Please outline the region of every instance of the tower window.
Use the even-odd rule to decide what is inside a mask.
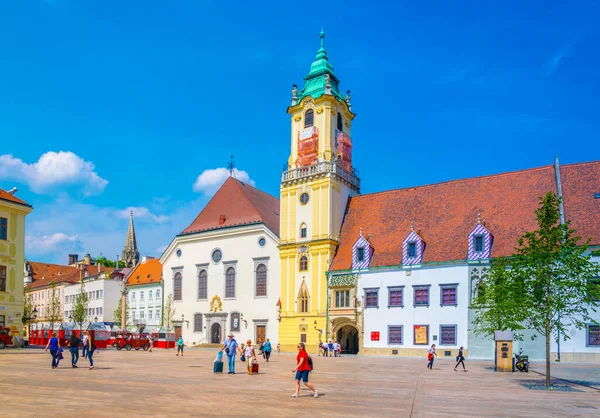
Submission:
[[[314,123],[314,112],[312,109],[308,109],[305,113],[305,119],[304,126],[305,128],[312,127]]]
[[[298,309],[299,313],[308,313],[309,311],[309,295],[308,290],[305,283],[303,282],[302,286],[299,293],[298,300]]]
[[[302,205],[304,205],[308,203],[309,199],[309,194],[305,192],[300,195],[300,201]]]
[[[302,224],[300,230],[300,237],[302,238],[306,238],[307,236],[307,228],[305,224]]]
[[[339,131],[343,131],[343,121],[341,113],[338,113],[337,116],[337,128]]]
[[[299,270],[302,271],[307,271],[308,269],[308,261],[307,256],[301,256],[300,261]]]
[[[359,262],[363,262],[365,259],[365,251],[364,247],[359,247],[357,250],[357,259]]]
[[[412,243],[408,243],[408,257],[411,258],[417,257],[417,246],[416,242],[410,242]]]
[[[484,248],[484,245],[483,236],[475,236],[474,239],[474,244],[475,252],[483,252]]]

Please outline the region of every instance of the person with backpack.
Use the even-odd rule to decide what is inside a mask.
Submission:
[[[69,350],[71,354],[72,360],[72,368],[77,368],[77,364],[79,357],[79,345],[81,342],[76,333],[73,331],[70,337],[69,344]]]
[[[267,338],[263,348],[264,352],[264,356],[267,362],[269,362],[270,354],[271,356],[272,346],[270,340]]]
[[[454,368],[454,371],[457,371],[457,367],[461,364],[462,364],[463,370],[465,372],[467,372],[466,368],[465,368],[463,352],[463,347],[461,346],[459,350],[459,352],[456,358],[457,363],[456,364]]]
[[[297,363],[296,368],[291,372],[296,373],[295,379],[296,383],[296,388],[295,393],[290,397],[294,398],[298,398],[300,389],[300,380],[303,381],[305,386],[312,390],[314,394],[313,396],[317,399],[319,392],[314,385],[308,382],[309,373],[313,370],[312,364],[312,360],[306,351],[304,343],[299,343],[297,349],[298,347]]]

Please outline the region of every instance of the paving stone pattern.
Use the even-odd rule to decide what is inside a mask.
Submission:
[[[437,359],[433,370],[426,370],[426,359],[345,356],[341,358],[324,358],[313,355],[315,370],[309,377],[323,395],[315,400],[309,390],[302,390],[300,399],[289,398],[294,391],[293,370],[296,358],[290,354],[274,355],[271,362],[260,361],[260,375],[246,375],[242,362],[238,362],[236,376],[226,374],[216,375],[212,373],[215,350],[189,348],[183,357],[175,357],[175,351],[156,350],[152,353],[140,351],[99,351],[95,356],[96,370],[88,370],[85,359],[80,359],[80,369],[71,369],[67,355],[57,370],[50,369],[50,355],[38,349],[0,349],[0,401],[4,417],[50,416],[85,417],[141,416],[298,417],[459,417],[600,417],[600,392],[581,386],[575,387],[582,392],[569,392],[529,390],[520,385],[523,380],[543,382],[543,376],[533,373],[495,373],[489,370],[490,363],[483,361],[467,361],[469,372],[453,372],[454,362]],[[586,369],[588,374],[600,373],[600,366],[588,365]]]

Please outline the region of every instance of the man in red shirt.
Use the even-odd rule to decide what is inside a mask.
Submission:
[[[292,397],[293,398],[299,398],[300,380],[302,380],[307,387],[312,390],[314,394],[313,396],[317,398],[319,393],[317,389],[310,383],[308,383],[308,377],[311,370],[309,363],[309,358],[308,354],[305,349],[305,343],[299,343],[297,347],[299,351],[297,357],[297,364],[296,368],[291,372],[296,373],[295,382],[296,380],[296,390]]]

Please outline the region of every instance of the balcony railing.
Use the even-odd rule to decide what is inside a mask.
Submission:
[[[333,162],[321,161],[309,166],[292,169],[288,169],[286,165],[282,174],[282,182],[287,182],[301,179],[321,174],[331,173],[336,174],[340,177],[345,180],[357,189],[357,191],[360,190],[360,179],[358,176],[358,171],[354,169],[351,173],[344,169],[340,162]]]

